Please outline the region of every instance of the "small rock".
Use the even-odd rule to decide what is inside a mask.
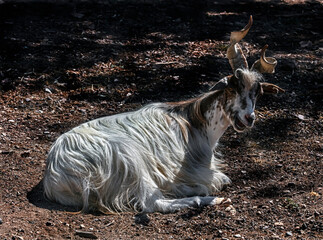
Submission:
[[[286,195],[288,195],[292,192],[289,190],[283,190],[283,193]]]
[[[239,234],[234,235],[235,238],[241,238],[241,235]]]
[[[81,229],[84,229],[85,227],[84,223],[83,225],[82,223],[80,226]]]
[[[3,222],[2,218],[0,218],[0,224],[4,223]]]
[[[277,226],[284,226],[284,223],[280,222],[275,222],[274,225]]]
[[[311,193],[310,191],[310,196],[315,197],[319,197],[320,195],[316,192],[312,191]]]
[[[281,238],[277,235],[272,235],[271,238],[274,239],[279,239]]]
[[[292,232],[286,232],[285,236],[286,234],[286,238],[287,237],[293,236]]]
[[[45,92],[52,94],[52,91],[48,88],[43,89],[45,90]]]
[[[75,230],[75,235],[77,235],[84,238],[94,239],[98,239],[98,237],[91,232],[88,232],[79,230]]]
[[[299,115],[298,113],[297,118],[301,120],[305,120],[305,116],[300,114]]]
[[[284,166],[281,164],[277,164],[276,167],[278,168],[282,168]]]
[[[67,223],[65,222],[62,224],[68,227],[71,226]]]
[[[226,212],[230,212],[230,214],[234,216],[235,214],[236,216],[236,209],[231,205],[229,205],[225,210]]]

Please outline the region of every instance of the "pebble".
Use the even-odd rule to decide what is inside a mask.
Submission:
[[[300,114],[299,115],[298,113],[297,118],[301,120],[305,120],[305,116]]]
[[[2,218],[0,218],[0,224],[4,223],[3,222]]]
[[[236,212],[237,212],[235,208],[231,205],[229,205],[225,210],[226,212],[230,212],[230,214],[234,216],[235,214],[236,216]]]
[[[52,94],[52,92],[49,88],[45,88],[44,91],[48,93]]]
[[[241,235],[239,234],[234,235],[235,238],[241,238]]]
[[[274,239],[279,239],[281,238],[277,235],[272,235],[271,238]]]
[[[283,190],[283,193],[286,195],[291,193],[291,191],[289,190]]]
[[[277,164],[276,167],[278,168],[282,168],[284,166],[281,164]]]
[[[274,225],[277,226],[284,226],[284,223],[282,222],[275,222]]]
[[[286,232],[286,236],[289,237],[289,236],[293,236],[292,232]]]

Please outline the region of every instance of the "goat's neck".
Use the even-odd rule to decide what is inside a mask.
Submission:
[[[225,114],[222,106],[219,101],[215,101],[213,105],[205,113],[206,124],[204,124],[204,129],[205,134],[210,146],[213,148],[215,147],[218,141],[224,133],[229,126],[230,122]]]
[[[218,140],[223,134],[230,124],[230,122],[227,117],[224,111],[223,105],[224,93],[223,91],[216,91],[204,94],[198,98],[192,99],[186,101],[174,103],[168,103],[172,106],[170,111],[176,112],[186,119],[190,126],[198,130],[202,136],[206,138],[211,148],[215,147]]]

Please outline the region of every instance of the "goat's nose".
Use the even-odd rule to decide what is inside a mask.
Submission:
[[[250,125],[253,123],[256,118],[255,113],[254,112],[250,114],[246,114],[245,117],[245,118]]]

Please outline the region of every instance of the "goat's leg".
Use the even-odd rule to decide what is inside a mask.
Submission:
[[[149,208],[143,209],[143,212],[154,212],[156,211],[164,213],[174,212],[185,208],[192,207],[198,207],[210,205],[230,205],[232,200],[228,199],[221,198],[210,196],[203,197],[197,196],[194,197],[183,198],[177,199],[172,199],[158,198],[151,201],[152,205],[151,204]]]

